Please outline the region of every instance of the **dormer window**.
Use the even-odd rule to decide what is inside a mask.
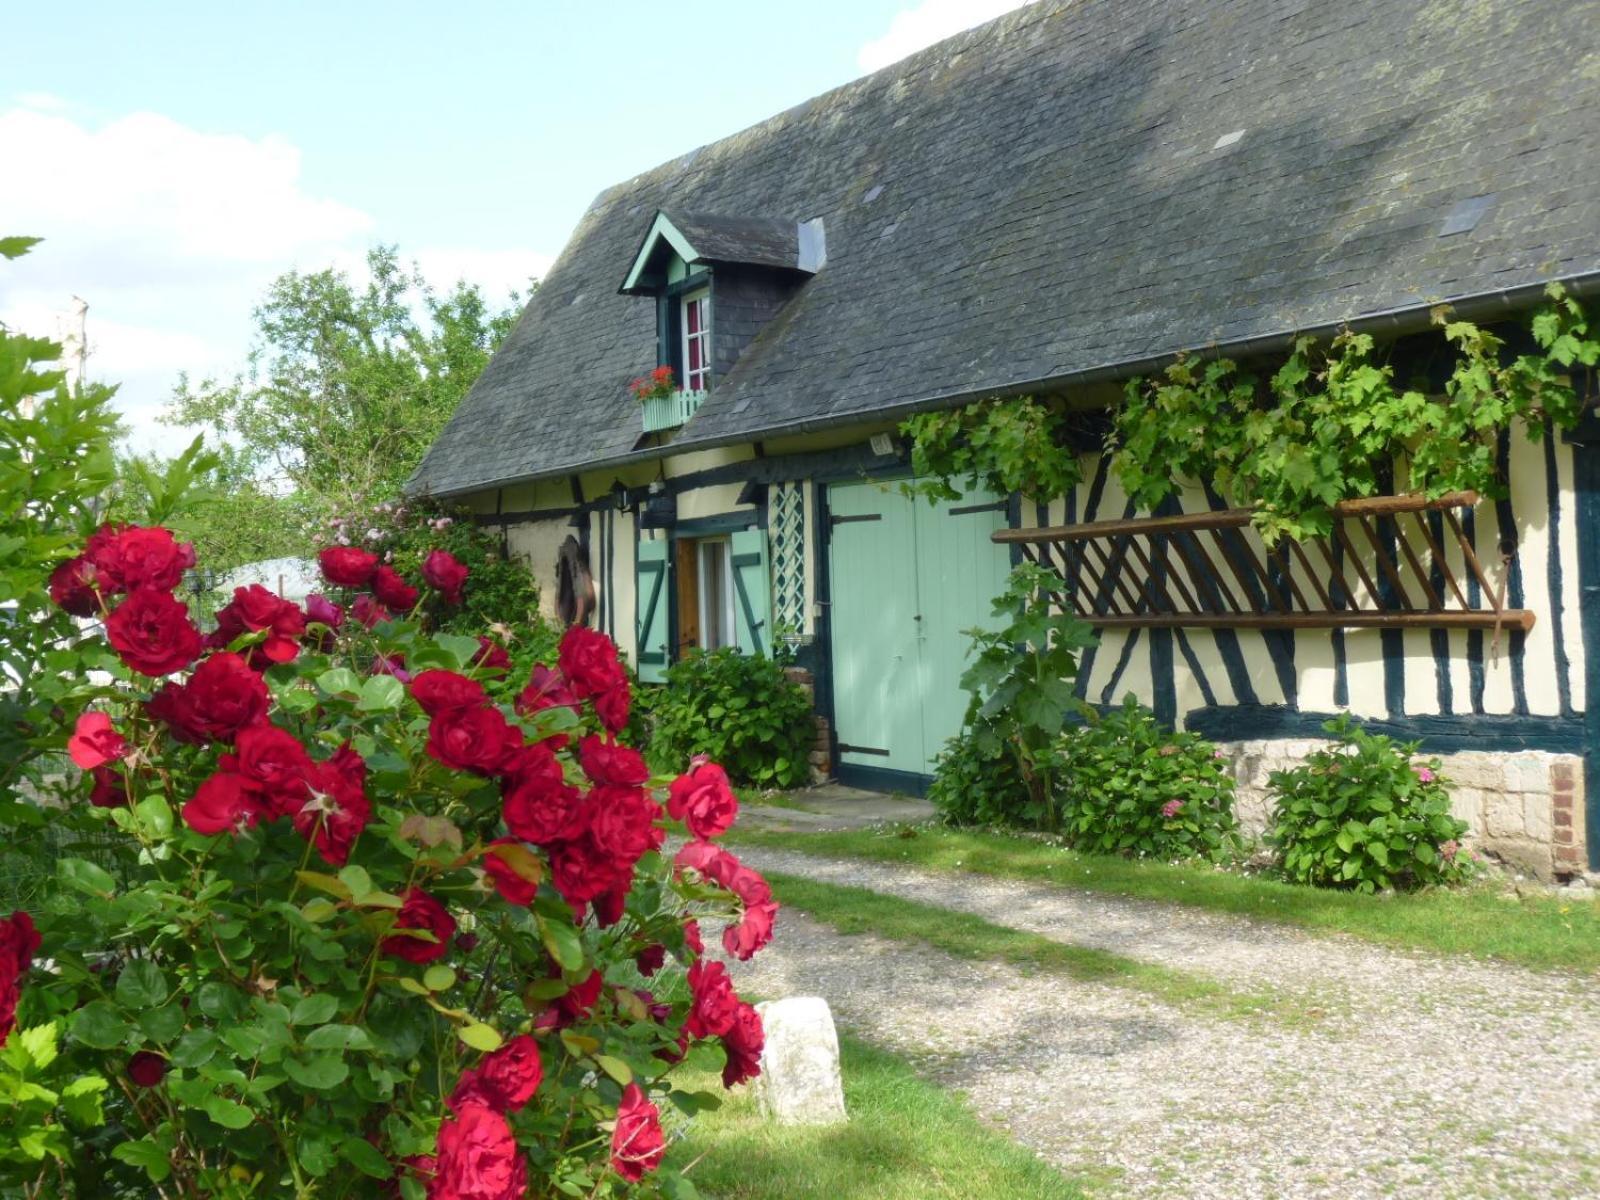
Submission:
[[[682,356],[682,377],[684,389],[691,392],[709,391],[711,381],[710,296],[709,288],[684,296],[681,302]]]

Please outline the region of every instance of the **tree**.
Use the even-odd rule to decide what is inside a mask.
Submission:
[[[308,274],[292,271],[276,279],[255,315],[257,337],[246,368],[229,381],[180,379],[167,422],[211,427],[242,448],[237,465],[272,491],[294,490],[308,501],[335,505],[396,494],[517,317],[522,297],[513,292],[507,307],[495,311],[478,287],[460,282],[441,297],[430,288],[415,266],[403,267],[395,248],[379,246],[367,254],[368,282],[359,287],[343,272],[331,268]]]

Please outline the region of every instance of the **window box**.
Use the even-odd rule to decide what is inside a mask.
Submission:
[[[682,426],[694,415],[706,395],[705,391],[691,391],[679,390],[662,397],[657,397],[644,400],[641,405],[644,432],[658,432]]]

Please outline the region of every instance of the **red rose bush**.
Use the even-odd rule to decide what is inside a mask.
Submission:
[[[61,859],[59,887],[0,924],[0,1044],[21,1024],[32,1044],[59,1035],[62,1068],[104,1077],[106,1128],[52,1153],[74,1164],[68,1195],[321,1196],[455,1200],[693,1194],[666,1153],[684,1118],[711,1102],[682,1081],[718,1069],[729,1087],[758,1075],[763,1032],[756,1011],[735,993],[724,964],[705,956],[700,924],[720,923],[722,950],[743,960],[770,941],[777,908],[766,882],[715,842],[733,823],[738,805],[720,767],[697,759],[678,778],[657,778],[623,738],[633,697],[610,639],[581,626],[566,632],[552,661],[514,673],[502,638],[432,633],[421,615],[471,594],[471,568],[443,549],[426,555],[415,580],[353,545],[320,554],[327,590],[299,607],[260,587],[239,588],[203,627],[176,593],[195,556],[164,529],[105,526],[51,576],[51,598],[68,613],[100,619],[110,683],[84,679],[59,737],[81,780],[63,805],[9,810],[7,837],[41,835],[47,823],[110,837],[105,857]],[[0,1185],[17,1157],[0,1130]]]

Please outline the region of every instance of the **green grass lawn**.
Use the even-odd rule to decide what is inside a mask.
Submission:
[[[729,1095],[720,1109],[700,1115],[671,1153],[682,1164],[699,1159],[689,1175],[706,1200],[970,1200],[977,1197],[1006,1197],[1012,1200],[1081,1200],[1083,1193],[1066,1178],[1000,1134],[981,1125],[962,1100],[919,1078],[900,1058],[841,1035],[842,1066],[849,1124],[822,1128],[776,1127],[762,1119],[746,1088]],[[708,1076],[704,1086],[716,1091],[721,1082]]]
[[[1042,972],[1129,988],[1191,1011],[1228,1018],[1264,1016],[1291,1022],[1319,1019],[1326,1008],[1273,992],[1237,988],[1189,972],[1140,961],[1097,948],[1069,944],[992,923],[984,918],[851,886],[819,882],[804,877],[773,872],[767,875],[781,901],[848,935],[869,934],[893,940],[920,943],[958,958],[1004,962],[1027,973]]]
[[[799,832],[741,831],[732,835],[735,841],[827,856],[855,857],[934,870],[983,874],[1189,906],[1291,925],[1315,932],[1340,932],[1387,945],[1496,958],[1534,968],[1600,972],[1600,901],[1568,900],[1559,896],[1514,896],[1489,884],[1459,890],[1384,897],[1312,888],[1203,866],[1180,866],[1079,854],[1037,838],[918,826],[914,829]]]

